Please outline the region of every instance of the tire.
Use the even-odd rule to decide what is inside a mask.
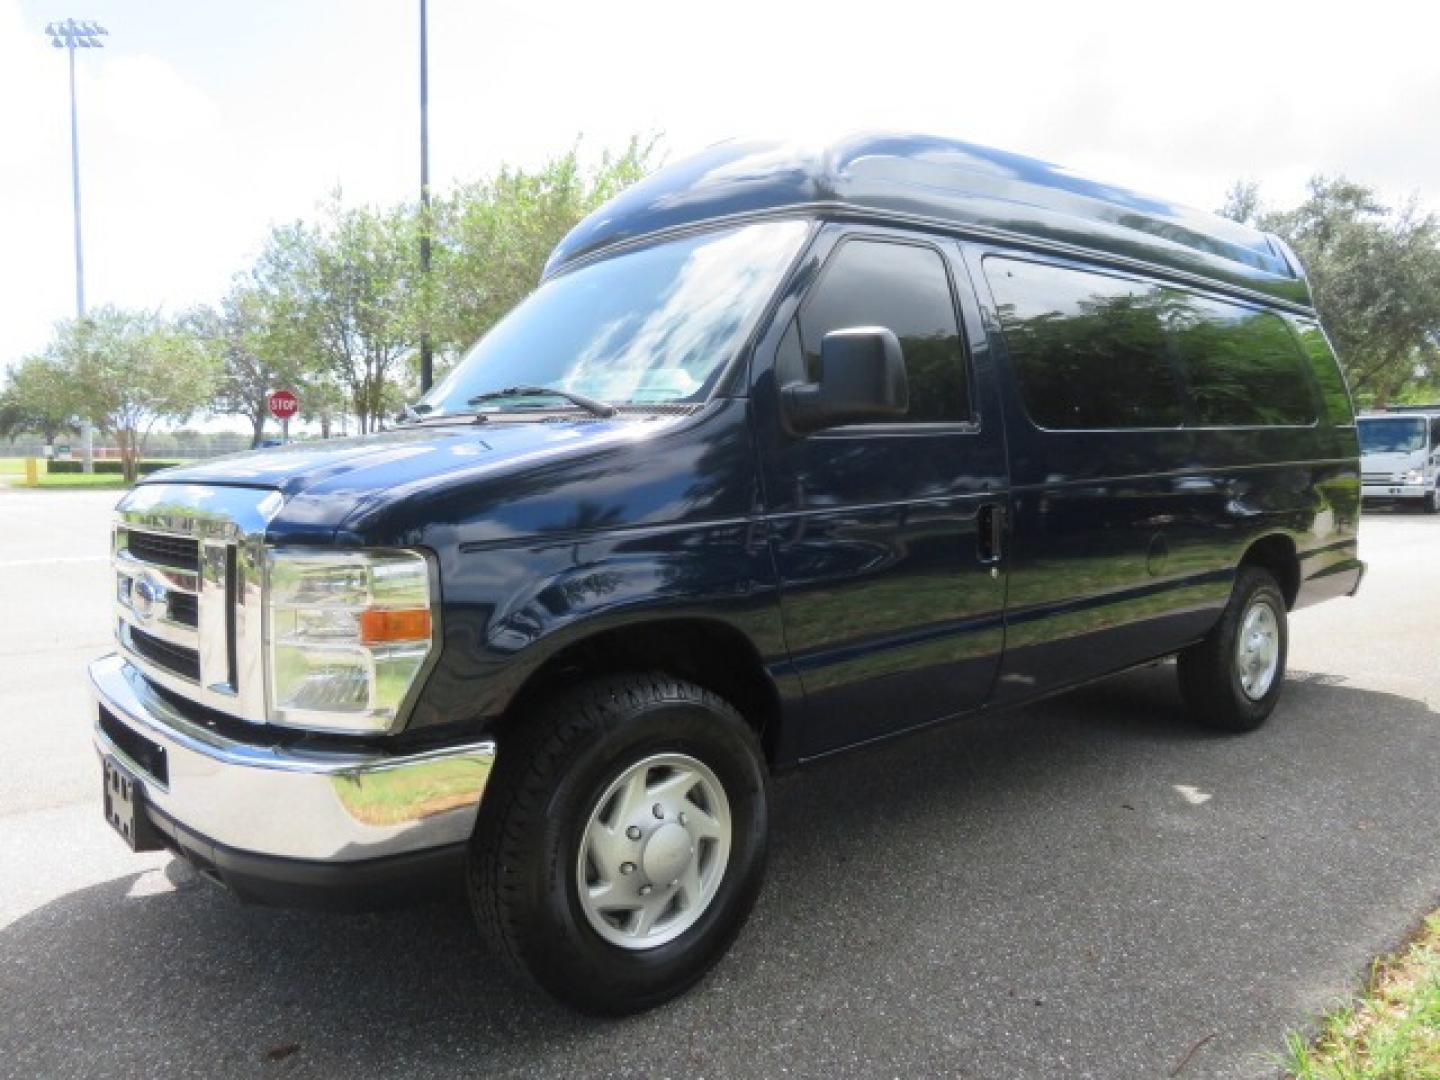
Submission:
[[[1178,671],[1181,694],[1194,720],[1206,728],[1235,733],[1258,729],[1272,713],[1283,686],[1288,645],[1288,626],[1284,596],[1271,573],[1253,566],[1240,566],[1230,600],[1218,623],[1204,640],[1179,654]],[[1248,673],[1242,667],[1240,651],[1242,633],[1255,647],[1248,654],[1258,662]],[[1268,645],[1251,635],[1268,633],[1271,639]],[[1258,663],[1262,657],[1273,656],[1273,662]]]
[[[725,953],[753,907],[763,879],[768,827],[767,771],[756,735],[735,709],[712,692],[662,674],[601,677],[555,697],[503,739],[472,842],[467,876],[470,900],[481,934],[510,969],[581,1012],[622,1016],[653,1007],[687,990]],[[621,899],[649,905],[634,911],[599,910],[604,901],[582,901],[581,891],[626,890]],[[641,934],[645,919],[667,895],[669,907]],[[718,823],[728,815],[729,827],[722,851]],[[692,773],[698,786],[676,795]],[[604,859],[620,851],[626,862]],[[650,899],[637,899],[648,882]]]
[[[1422,513],[1429,515],[1433,515],[1440,511],[1440,491],[1432,489],[1424,495],[1422,506]]]

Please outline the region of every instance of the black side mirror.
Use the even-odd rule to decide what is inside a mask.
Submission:
[[[889,329],[878,327],[859,327],[836,330],[824,335],[821,345],[819,381],[812,383],[794,383],[781,388],[785,424],[794,434],[804,434],[829,427],[901,418],[908,412],[908,385],[902,349],[896,335]]]

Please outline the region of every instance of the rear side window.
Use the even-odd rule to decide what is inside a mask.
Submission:
[[[1100,274],[1006,258],[986,259],[986,274],[998,305],[1000,320],[1025,409],[1037,426],[1054,429],[1090,429],[1176,427],[1186,419],[1180,388],[1168,356],[1162,321],[1169,299],[1160,288]]]
[[[1313,323],[1298,326],[1299,343],[1286,322],[1274,313],[1167,287],[1069,268],[1006,258],[989,258],[985,266],[1026,411],[1039,427],[1055,429],[1099,429],[1190,426],[1209,427],[1304,426],[1317,422],[1317,384],[1332,424],[1354,423],[1348,392],[1329,345]]]
[[[1193,423],[1200,426],[1280,426],[1311,425],[1316,421],[1315,403],[1301,353],[1283,320],[1276,315],[1233,304],[1166,290],[1174,302],[1166,316],[1193,409]]]
[[[833,330],[862,326],[883,326],[895,333],[903,349],[909,384],[910,408],[908,422],[957,422],[971,419],[968,381],[956,313],[947,270],[939,252],[930,247],[870,240],[845,241],[829,260],[822,275],[805,300],[799,312],[799,333],[808,379],[818,377],[821,340]]]

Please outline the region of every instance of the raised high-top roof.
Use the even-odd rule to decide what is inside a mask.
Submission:
[[[1034,245],[1084,250],[1198,277],[1309,308],[1311,296],[1298,262],[1278,238],[1219,216],[1078,176],[1049,163],[956,140],[908,134],[864,134],[818,148],[779,142],[727,142],[657,171],[587,216],[558,244],[546,265],[546,277],[582,257],[653,233],[732,217],[795,211],[919,221],[981,236],[1002,234]]]

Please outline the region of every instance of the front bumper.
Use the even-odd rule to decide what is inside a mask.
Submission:
[[[388,755],[375,750],[321,751],[258,745],[233,740],[184,716],[119,655],[92,662],[88,672],[98,711],[93,736],[97,750],[120,761],[140,781],[146,816],[172,847],[249,898],[268,900],[266,885],[276,885],[281,903],[299,899],[293,892],[406,879],[420,869],[448,867],[463,856],[495,758],[495,743],[487,741],[410,755]]]
[[[1397,483],[1388,484],[1363,484],[1362,489],[1362,497],[1369,499],[1422,499],[1431,491],[1435,490],[1433,486],[1424,484],[1412,485]]]

